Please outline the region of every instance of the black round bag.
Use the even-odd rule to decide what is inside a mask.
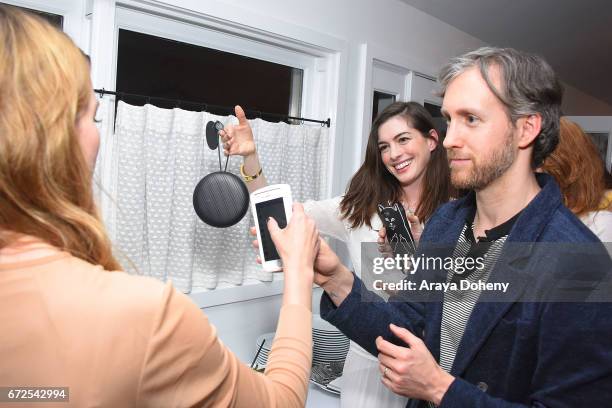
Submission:
[[[219,171],[210,174],[206,176],[199,182],[195,188],[193,196],[193,205],[197,215],[203,222],[214,227],[221,228],[229,227],[239,222],[247,212],[249,204],[249,194],[247,188],[240,178],[230,172]]]
[[[193,195],[193,205],[197,215],[203,222],[214,227],[221,228],[229,227],[239,222],[247,212],[249,204],[249,193],[243,181],[234,174],[221,170],[205,176],[196,186]],[[208,121],[206,128],[206,139],[208,146],[211,150],[218,149],[218,132],[224,127],[220,121]]]

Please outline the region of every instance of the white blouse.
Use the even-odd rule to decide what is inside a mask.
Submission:
[[[357,228],[352,228],[349,224],[348,220],[342,218],[340,210],[340,203],[343,197],[338,196],[333,198],[319,201],[308,201],[304,203],[304,208],[307,215],[313,218],[321,234],[330,236],[344,242],[347,246],[350,258],[356,275],[361,277],[361,244],[364,242],[377,242],[378,235],[378,231],[382,226],[382,222],[377,214],[373,215],[371,219],[372,229],[365,224]]]
[[[580,217],[581,221],[604,243],[612,243],[612,211],[602,210],[600,211],[592,211]]]

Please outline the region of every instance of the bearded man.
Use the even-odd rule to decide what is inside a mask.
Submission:
[[[612,400],[612,304],[609,290],[601,290],[601,282],[608,280],[612,263],[603,245],[563,204],[559,189],[552,177],[534,171],[557,145],[562,89],[556,74],[542,58],[515,50],[485,47],[456,58],[442,69],[439,77],[443,98],[442,112],[449,125],[443,144],[447,150],[453,185],[470,193],[439,208],[426,225],[419,246],[420,256],[482,257],[485,267],[466,270],[415,271],[422,279],[470,283],[464,287],[483,287],[490,283],[507,283],[508,290],[503,293],[482,290],[452,291],[431,294],[428,299],[411,299],[412,293],[385,303],[323,247],[316,265],[316,282],[325,290],[321,300],[321,315],[352,339],[379,358],[382,382],[395,392],[411,398],[408,407],[584,407],[608,406]],[[439,244],[449,247],[439,251]]]

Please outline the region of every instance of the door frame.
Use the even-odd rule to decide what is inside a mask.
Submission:
[[[396,100],[410,101],[411,97],[412,78],[414,74],[429,78],[435,78],[436,71],[439,67],[411,57],[372,43],[361,43],[360,48],[360,91],[357,98],[358,104],[358,122],[355,129],[361,132],[360,143],[355,143],[355,147],[351,153],[354,166],[353,173],[357,170],[363,159],[371,126],[372,104],[372,96],[375,89],[373,82],[373,72],[376,65],[387,70],[404,74],[406,77],[404,89],[399,94],[404,96]],[[398,94],[395,91],[391,93]]]

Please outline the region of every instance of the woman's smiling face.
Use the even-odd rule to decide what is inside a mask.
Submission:
[[[426,137],[418,130],[410,126],[409,122],[403,117],[398,115],[391,118],[385,122],[379,127],[378,136],[378,146],[382,161],[391,174],[399,181],[401,186],[408,186],[421,181],[424,175],[432,153],[437,144],[437,134],[433,130],[430,137]]]

